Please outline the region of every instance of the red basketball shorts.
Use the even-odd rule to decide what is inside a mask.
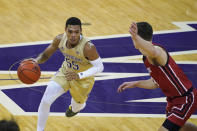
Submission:
[[[186,95],[186,96],[174,98],[175,99],[167,99],[167,104],[166,111],[167,119],[173,123],[182,127],[184,124],[197,109],[197,91],[194,87],[193,91]]]

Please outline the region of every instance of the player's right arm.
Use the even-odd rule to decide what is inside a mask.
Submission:
[[[56,36],[50,45],[40,54],[39,55],[36,59],[35,59],[38,64],[41,64],[47,61],[54,53],[58,48],[58,46],[62,38],[63,34],[59,34],[61,35]]]
[[[132,38],[135,48],[139,50],[143,55],[147,57],[147,58],[151,64],[159,66],[160,64],[160,66],[164,66],[166,64],[167,60],[167,55],[166,51],[164,51],[161,47],[153,45],[152,42],[153,41],[149,41],[145,40],[138,35],[138,31],[137,24],[133,22],[130,27],[129,31],[132,36]]]
[[[129,82],[125,82],[119,86],[118,90],[117,90],[119,93],[125,90],[125,89],[137,87],[140,88],[149,89],[153,89],[158,88],[157,84],[154,82],[153,78],[151,78],[147,80],[133,81]]]

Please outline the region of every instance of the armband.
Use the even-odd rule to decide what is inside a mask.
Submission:
[[[79,72],[78,74],[80,79],[82,79],[86,77],[92,76],[103,71],[104,67],[101,59],[100,57],[97,59],[89,62],[93,65],[93,66],[87,70],[82,72]]]

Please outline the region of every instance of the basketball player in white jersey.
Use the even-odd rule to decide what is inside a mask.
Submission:
[[[65,56],[65,60],[62,65],[57,72],[53,77],[49,83],[43,96],[38,110],[38,116],[37,131],[43,131],[49,114],[51,104],[61,95],[69,90],[72,97],[70,106],[66,111],[66,116],[71,117],[77,114],[81,110],[85,107],[88,95],[91,91],[94,84],[94,75],[103,71],[104,67],[100,57],[97,51],[95,46],[86,38],[82,35],[81,20],[75,17],[70,17],[66,22],[65,33],[56,36],[53,41],[35,60],[39,64],[46,62],[52,55],[55,51],[59,49],[63,54]]]

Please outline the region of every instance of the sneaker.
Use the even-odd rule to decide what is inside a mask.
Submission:
[[[72,107],[70,105],[69,107],[66,111],[66,116],[68,117],[72,117],[78,114],[80,112],[74,112],[72,111]]]

